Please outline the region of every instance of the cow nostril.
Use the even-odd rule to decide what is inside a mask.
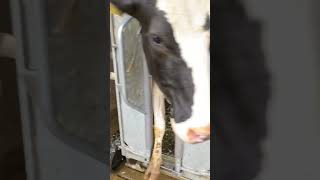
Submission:
[[[193,143],[198,143],[208,140],[210,135],[210,130],[208,131],[199,131],[199,129],[194,129],[190,128],[187,133],[187,136],[190,142]]]

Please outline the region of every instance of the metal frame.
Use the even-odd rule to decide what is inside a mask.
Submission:
[[[125,73],[124,69],[123,54],[123,42],[122,33],[123,29],[133,18],[126,15],[118,29],[117,33],[114,33],[114,16],[110,14],[110,28],[112,43],[113,57],[114,71],[116,74],[115,78],[117,103],[119,123],[121,146],[122,154],[127,157],[130,157],[131,159],[135,159],[144,163],[147,163],[151,154],[153,133],[152,132],[152,114],[150,94],[144,97],[145,105],[145,111],[142,110],[136,107],[127,100],[126,88],[125,83],[126,81],[123,75]],[[123,124],[122,109],[121,103],[123,103],[127,106],[138,112],[142,113],[145,117],[144,117],[146,124],[145,126],[150,128],[145,128],[146,134],[145,138],[146,146],[146,151],[144,154],[138,153],[128,146],[124,140]],[[144,79],[144,92],[150,92],[150,81],[151,77],[150,77],[146,68],[146,64],[144,62],[144,77],[148,77]]]

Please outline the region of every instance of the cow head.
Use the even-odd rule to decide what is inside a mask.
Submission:
[[[171,121],[173,130],[177,136],[187,143],[198,143],[209,139],[210,133],[210,32],[210,0],[111,0],[112,3],[121,10],[134,17],[140,22],[142,29],[141,31],[144,51],[150,73],[161,90],[173,106],[173,115],[174,119]]]

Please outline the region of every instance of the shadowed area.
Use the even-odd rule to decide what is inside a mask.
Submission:
[[[13,59],[0,57],[0,124],[1,122],[0,129],[0,179],[7,180],[25,180],[26,178],[22,136],[21,121],[20,117],[18,95],[16,77],[16,73],[15,60]]]

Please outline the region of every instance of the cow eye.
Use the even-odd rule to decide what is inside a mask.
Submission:
[[[161,42],[162,42],[160,37],[158,36],[153,36],[152,38],[153,42],[157,44],[161,44]]]

